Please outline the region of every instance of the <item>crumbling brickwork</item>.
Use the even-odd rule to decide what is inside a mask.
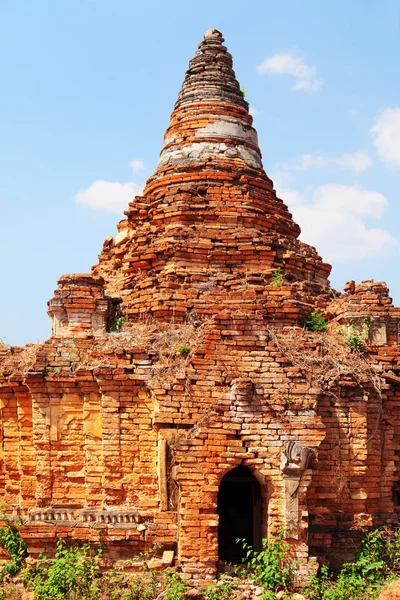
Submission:
[[[165,136],[160,160],[142,195],[130,202],[116,237],[108,237],[92,274],[64,275],[48,307],[53,336],[43,344],[21,348],[0,346],[1,458],[1,495],[9,515],[23,518],[22,532],[32,556],[51,551],[57,537],[102,543],[112,559],[125,559],[157,542],[175,551],[184,571],[193,578],[213,577],[226,531],[222,523],[228,519],[233,531],[258,547],[261,538],[283,530],[292,544],[301,573],[307,573],[314,560],[335,562],[348,557],[360,536],[360,527],[397,523],[400,510],[400,420],[399,309],[394,308],[384,283],[350,281],[341,295],[329,287],[330,268],[311,247],[298,240],[300,230],[263,169],[256,135],[248,107],[232,69],[232,60],[218,31],[209,29],[191,61]],[[304,332],[303,319],[313,312],[323,313],[329,322],[327,331]],[[362,349],[349,346],[348,335],[358,338]]]

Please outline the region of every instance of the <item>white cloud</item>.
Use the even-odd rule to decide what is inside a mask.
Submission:
[[[129,165],[132,169],[133,173],[135,174],[143,170],[144,170],[145,166],[144,165],[144,161],[140,159],[133,159],[129,164]]]
[[[386,197],[375,191],[362,190],[355,186],[348,186],[336,184],[328,184],[315,188],[310,201],[306,201],[302,195],[295,191],[283,188],[278,189],[278,194],[288,205],[296,222],[301,226],[302,232],[300,237],[304,241],[316,247],[325,260],[334,262],[354,260],[361,260],[379,255],[389,255],[399,248],[399,242],[387,230],[376,228],[369,228],[365,221],[369,218],[380,218],[387,207],[388,203]]]
[[[382,160],[396,167],[400,167],[400,108],[388,108],[378,118],[375,124],[370,130],[374,137],[374,143],[377,153]]]
[[[312,168],[324,168],[332,166],[353,170],[358,175],[373,165],[372,158],[365,152],[359,151],[353,153],[343,154],[338,157],[329,157],[307,154],[300,155],[292,164],[277,163],[277,168],[287,170],[303,171]]]
[[[322,80],[316,77],[316,68],[313,66],[306,65],[300,57],[290,53],[278,53],[273,56],[265,59],[261,64],[256,67],[258,72],[262,74],[266,74],[287,75],[292,76],[297,80],[293,89],[300,90],[310,93],[315,93],[320,89],[323,83]]]
[[[95,210],[102,210],[108,212],[113,212],[120,213],[127,209],[129,202],[133,200],[135,196],[141,194],[144,187],[134,182],[124,184],[117,182],[110,182],[102,180],[96,180],[87,188],[80,191],[74,196],[77,203],[87,206]]]

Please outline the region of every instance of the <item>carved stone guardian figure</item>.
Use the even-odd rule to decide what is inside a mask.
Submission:
[[[285,487],[285,500],[286,536],[291,538],[298,539],[299,507],[299,485],[304,472],[307,469],[314,454],[313,450],[297,442],[289,441],[285,449],[282,454],[280,467],[284,477]]]

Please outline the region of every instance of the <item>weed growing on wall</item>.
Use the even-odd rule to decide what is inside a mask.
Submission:
[[[324,318],[323,314],[316,311],[312,311],[302,322],[302,325],[307,329],[311,331],[322,331],[326,329],[328,325],[328,321]]]
[[[342,334],[328,329],[323,335],[317,331],[302,330],[297,327],[287,327],[282,330],[269,326],[268,331],[269,335],[280,351],[284,360],[288,360],[294,365],[298,367],[310,386],[317,388],[322,392],[334,395],[333,390],[343,376],[349,376],[361,385],[374,390],[380,397],[382,381],[374,368],[367,362],[362,354],[353,351],[345,341]]]
[[[285,280],[285,278],[281,268],[279,266],[272,274],[272,279],[273,285],[277,287],[281,287],[283,284]]]
[[[186,345],[181,345],[179,346],[178,347],[178,352],[183,356],[184,356],[188,355],[190,351],[190,347]]]
[[[373,319],[370,317],[364,317],[360,323],[351,322],[350,324],[341,326],[339,330],[344,339],[344,340],[348,347],[360,353],[366,352],[367,349],[366,344],[369,337]]]
[[[116,317],[111,327],[111,331],[114,332],[120,332],[123,326],[123,325],[126,321],[126,317],[125,316]]]

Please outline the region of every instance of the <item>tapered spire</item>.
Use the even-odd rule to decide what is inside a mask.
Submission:
[[[223,44],[224,39],[221,33],[215,29],[209,29],[204,35],[204,39],[199,45],[198,50],[189,64],[175,107],[176,109],[186,104],[201,101],[217,101],[228,102],[247,109],[247,103],[244,98],[232,67],[232,57]]]
[[[204,170],[208,170],[212,165],[222,171],[243,171],[254,170],[272,187],[271,183],[263,171],[260,151],[256,132],[252,125],[253,120],[232,67],[232,57],[223,44],[222,34],[217,29],[210,29],[205,33],[204,38],[189,65],[171,117],[170,125],[165,133],[163,146],[155,174],[149,180],[147,190],[154,190],[158,185],[157,181],[165,175],[170,175],[171,169],[196,167],[200,180]]]

